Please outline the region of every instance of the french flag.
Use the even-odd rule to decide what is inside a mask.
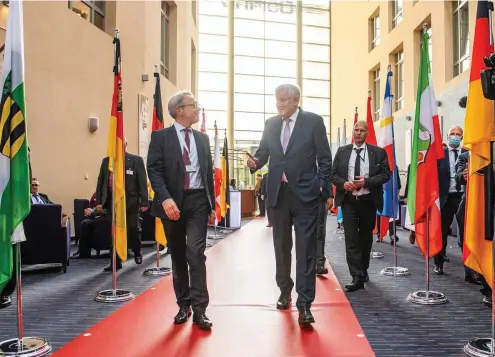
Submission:
[[[392,217],[393,218],[398,219],[399,202],[398,201],[398,174],[396,164],[393,121],[392,109],[393,97],[391,93],[391,82],[392,72],[389,70],[387,74],[383,107],[382,112],[382,118],[379,122],[377,133],[377,145],[383,148],[387,153],[390,171],[391,173],[390,179],[383,185],[384,204],[382,212],[377,212],[378,215],[382,216],[380,228],[380,239],[383,238],[388,230],[388,223]]]

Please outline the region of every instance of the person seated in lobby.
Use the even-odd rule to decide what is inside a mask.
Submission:
[[[232,179],[230,180],[229,191],[232,191],[237,189],[236,186],[236,179]]]
[[[47,195],[39,192],[39,188],[40,184],[37,178],[32,178],[31,183],[31,203],[34,204],[53,204],[53,202],[49,199]]]

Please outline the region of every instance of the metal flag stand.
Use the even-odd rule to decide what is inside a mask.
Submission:
[[[38,337],[23,337],[22,306],[21,268],[21,243],[19,242],[15,244],[16,263],[17,295],[17,312],[18,334],[18,338],[16,338],[0,342],[0,356],[11,357],[40,357],[48,355],[51,351],[52,347],[46,339]]]
[[[398,257],[397,252],[396,229],[396,221],[397,215],[394,215],[392,224],[393,228],[394,242],[393,246],[394,246],[394,267],[387,267],[383,269],[380,273],[381,275],[392,276],[406,276],[410,274],[408,268],[398,267],[397,264]],[[392,201],[394,212],[397,205],[397,198],[394,193]],[[393,176],[392,181],[392,192],[395,192],[395,179]],[[395,175],[395,167],[394,169],[394,177]]]
[[[112,207],[111,211],[112,217],[112,271],[113,289],[99,291],[95,298],[95,301],[100,302],[108,303],[123,302],[128,301],[134,298],[134,294],[130,290],[117,289],[116,284],[116,240],[115,217],[115,173],[110,176],[112,176]],[[119,32],[116,28],[114,43],[116,73],[120,72],[120,51]],[[122,83],[118,83],[119,87]]]
[[[219,240],[224,238],[224,236],[218,236],[217,233],[217,224],[215,224],[214,227],[214,234],[212,235],[208,235],[208,237],[206,238],[214,240]]]
[[[426,291],[417,291],[410,294],[407,299],[409,301],[416,304],[427,305],[436,305],[443,304],[448,302],[448,300],[444,294],[439,292],[431,291],[429,289],[429,242],[430,238],[429,227],[429,217],[431,208],[428,208],[426,215],[426,252],[425,256],[426,272]]]
[[[157,241],[156,246],[156,267],[146,269],[143,273],[144,276],[165,276],[170,274],[172,270],[168,267],[161,267],[160,264],[160,245]]]

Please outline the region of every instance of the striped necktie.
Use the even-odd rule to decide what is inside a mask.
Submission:
[[[289,118],[284,118],[285,125],[282,138],[282,146],[284,154],[286,153],[287,148],[289,141],[291,133],[290,132],[290,125],[291,119]]]

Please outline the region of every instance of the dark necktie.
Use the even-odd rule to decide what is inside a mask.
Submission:
[[[454,157],[455,164],[454,165],[454,169],[455,173],[457,173],[458,163],[458,151],[457,149],[453,149]],[[461,191],[461,187],[460,183],[456,181],[456,188],[457,192],[459,192]]]
[[[184,148],[182,155],[184,164],[186,168],[185,176],[184,181],[184,189],[189,189],[190,181],[190,175],[187,171],[187,166],[191,164],[190,157],[189,158],[190,146],[190,141],[189,134],[190,128],[185,128],[187,129],[182,129],[185,135],[185,143],[187,147],[187,150]]]
[[[362,148],[357,148],[353,149],[356,151],[355,167],[354,172],[354,179],[356,179],[356,177],[361,176],[360,171],[360,164],[361,160],[360,153],[362,150]]]

